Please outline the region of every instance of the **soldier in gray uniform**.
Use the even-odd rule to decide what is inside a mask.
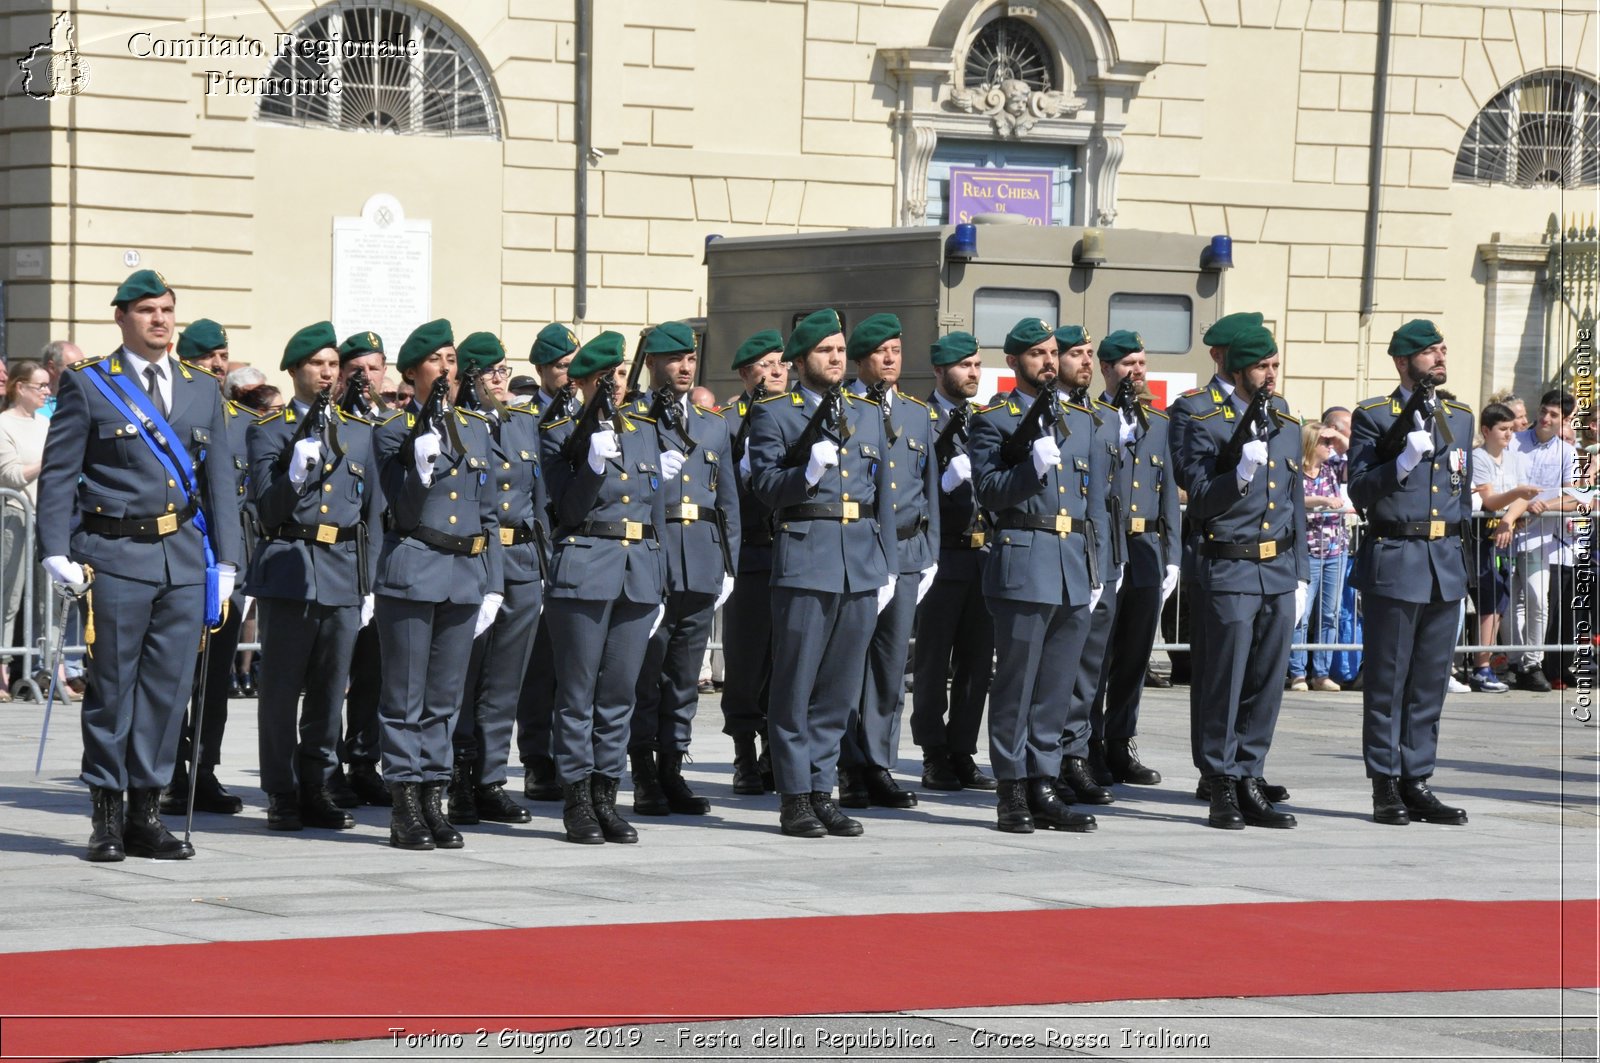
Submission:
[[[797,363],[799,388],[767,397],[756,405],[747,454],[750,482],[758,498],[773,510],[776,522],[772,575],[773,629],[785,633],[786,643],[774,660],[768,721],[776,785],[781,797],[780,828],[787,836],[859,836],[862,825],[844,814],[832,798],[842,736],[851,713],[858,706],[865,669],[865,648],[874,629],[876,615],[894,595],[898,568],[895,531],[888,506],[892,498],[882,418],[877,403],[842,391],[847,346],[836,310],[812,312],[796,326],[784,348],[785,359]]]
[[[543,575],[549,543],[537,413],[527,407],[508,405],[510,372],[503,343],[491,332],[476,332],[466,337],[457,347],[457,361],[464,375],[471,368],[482,372],[477,383],[480,396],[464,396],[462,402],[476,402],[489,424],[497,449],[490,477],[503,556],[504,600],[492,626],[475,639],[466,676],[462,708],[453,736],[454,758],[449,803],[449,821],[460,826],[481,822],[526,823],[532,816],[505,793],[512,732],[543,604]]]
[[[1030,834],[1036,826],[1078,832],[1095,830],[1095,818],[1066,808],[1053,785],[1061,769],[1063,735],[1089,617],[1103,590],[1100,575],[1110,565],[1109,539],[1090,523],[1104,513],[1110,456],[1097,441],[1091,411],[1069,403],[1055,388],[1058,372],[1057,342],[1052,327],[1039,319],[1023,319],[1008,333],[1003,347],[1018,384],[1008,400],[981,410],[975,420],[969,448],[979,503],[995,515],[995,540],[983,574],[984,592],[994,619],[998,660],[989,713],[991,760],[999,785],[997,818],[1000,831]],[[1019,436],[1025,424],[1037,424],[1039,433]]]
[[[520,693],[517,712],[518,756],[524,767],[524,796],[530,800],[553,801],[561,800],[561,785],[551,750],[551,731],[555,700],[556,672],[548,628],[541,618],[536,629],[531,658]],[[570,327],[560,323],[549,323],[540,330],[528,355],[540,380],[538,392],[527,408],[536,416],[540,431],[551,422],[576,415],[581,404],[569,384],[568,370],[580,344]]]
[[[846,807],[912,808],[917,801],[915,793],[901,789],[890,773],[898,758],[905,674],[917,606],[935,581],[940,536],[938,470],[933,454],[932,413],[920,399],[899,393],[896,387],[903,365],[900,320],[892,314],[875,314],[864,319],[850,332],[846,355],[858,364],[858,376],[849,391],[871,399],[878,407],[885,439],[889,474],[888,515],[897,537],[898,575],[894,595],[880,611],[867,651],[867,667],[859,707],[843,736],[839,770],[839,803]]]
[[[384,777],[392,796],[390,844],[403,849],[461,848],[462,838],[445,817],[441,800],[452,773],[451,733],[461,701],[473,639],[491,626],[502,603],[503,571],[496,492],[489,483],[496,448],[486,420],[452,405],[442,409],[430,401],[437,380],[447,382],[457,363],[450,322],[440,319],[417,327],[402,345],[396,364],[416,398],[377,428],[375,446],[386,510],[376,581],[376,618],[385,665],[379,706]]]
[[[725,679],[721,700],[725,733],[734,738],[733,793],[756,796],[774,789],[767,726],[773,656],[771,596],[772,521],[770,509],[761,502],[742,471],[754,409],[759,398],[784,392],[788,383],[788,364],[782,357],[784,342],[780,332],[768,329],[748,337],[735,352],[732,366],[738,373],[745,389],[724,413],[730,440],[729,457],[739,472],[739,529],[738,569],[734,589],[723,608]],[[758,756],[757,736],[765,747]]]
[[[333,325],[322,321],[297,331],[286,344],[280,368],[291,375],[295,394],[285,410],[252,426],[249,433],[249,456],[257,508],[266,537],[252,560],[246,586],[258,602],[266,667],[262,669],[258,710],[261,783],[268,796],[267,827],[279,831],[298,831],[307,826],[338,830],[353,827],[353,818],[336,804],[328,786],[338,768],[340,710],[358,630],[372,618],[375,559],[366,546],[383,508],[373,448],[374,425],[344,413],[330,400],[340,366]]]
[[[996,790],[997,783],[976,765],[977,740],[993,671],[994,640],[992,619],[982,593],[981,572],[992,539],[987,517],[975,498],[968,444],[976,408],[971,401],[979,386],[982,364],[977,338],[968,332],[953,332],[933,343],[930,353],[937,384],[927,403],[934,416],[935,463],[939,466],[940,557],[934,582],[918,608],[916,619],[911,724],[913,741],[923,750],[923,787],[939,790]],[[949,440],[945,452],[939,449],[939,439]]]
[[[552,748],[563,791],[563,821],[568,840],[585,844],[638,841],[637,832],[615,810],[616,795],[626,756],[635,689],[650,638],[662,618],[668,577],[661,532],[667,519],[654,423],[646,416],[616,411],[606,418],[601,380],[609,381],[619,401],[627,380],[622,368],[624,337],[608,330],[582,346],[569,371],[593,415],[551,422],[542,439],[543,461],[554,517],[555,547],[547,589],[545,618],[558,668]]]
[[[1299,423],[1276,395],[1263,410],[1265,425],[1249,414],[1257,394],[1275,389],[1280,365],[1275,340],[1263,326],[1246,325],[1233,335],[1223,366],[1235,389],[1222,406],[1190,419],[1181,460],[1189,488],[1189,514],[1198,533],[1196,628],[1205,630],[1203,665],[1191,686],[1191,713],[1198,732],[1196,766],[1209,785],[1209,826],[1241,830],[1246,824],[1292,829],[1296,818],[1275,808],[1259,787],[1281,700],[1292,631],[1305,602],[1309,577]]]
[[[1095,781],[1156,785],[1162,776],[1139,761],[1134,740],[1145,675],[1164,600],[1176,589],[1180,571],[1180,507],[1168,443],[1168,416],[1161,411],[1141,403],[1143,417],[1113,404],[1125,380],[1132,381],[1134,403],[1145,381],[1146,357],[1139,334],[1120,329],[1101,340],[1097,352],[1105,387],[1099,404],[1104,417],[1116,425],[1122,458],[1111,497],[1125,531],[1126,564],[1118,592],[1101,601],[1107,612],[1108,646],[1093,695],[1089,764],[1103,767],[1107,775]]]
[[[739,498],[727,429],[719,413],[690,403],[688,393],[695,383],[698,362],[694,332],[681,322],[667,322],[652,329],[643,342],[653,392],[637,401],[634,412],[654,425],[666,518],[662,542],[669,572],[664,616],[653,635],[637,683],[629,749],[634,785],[633,809],[641,815],[706,814],[710,801],[694,794],[681,774],[682,763],[689,749],[698,697],[698,678],[716,611],[733,591],[739,545]]]
[[[1447,347],[1432,321],[1409,320],[1393,334],[1388,350],[1401,380],[1395,392],[1360,403],[1352,421],[1349,486],[1352,502],[1366,514],[1368,533],[1357,555],[1351,582],[1363,593],[1364,622],[1363,755],[1373,790],[1374,820],[1382,824],[1405,825],[1411,820],[1458,825],[1468,822],[1465,810],[1444,805],[1426,784],[1434,771],[1439,727],[1456,637],[1460,603],[1466,593],[1466,567],[1460,536],[1471,516],[1470,448],[1475,422],[1469,407],[1439,400],[1428,416],[1407,408],[1420,387],[1425,398],[1446,380]]]
[[[243,801],[222,786],[215,776],[228,714],[229,684],[245,603],[243,588],[236,586],[220,629],[211,635],[205,660],[207,674],[202,677],[197,663],[194,688],[180,740],[172,781],[161,793],[160,809],[163,814],[182,815],[187,811],[189,776],[194,760],[194,728],[197,715],[201,720],[200,762],[195,787],[195,810],[203,812],[234,815],[243,809]],[[247,564],[252,552],[251,503],[248,493],[246,430],[254,421],[253,413],[224,398],[223,404],[236,493],[232,500],[241,508],[239,557]],[[186,364],[212,374],[220,388],[229,363],[228,339],[222,325],[203,317],[191,323],[178,338],[175,352]],[[204,706],[200,706],[200,686],[205,685]]]
[[[175,324],[175,295],[158,272],[139,269],[120,286],[112,301],[123,344],[107,358],[81,362],[62,374],[37,486],[37,523],[43,567],[54,582],[80,587],[93,572],[87,598],[87,686],[80,716],[84,745],[81,779],[92,789],[93,825],[87,854],[90,861],[120,861],[128,855],[176,860],[193,856],[193,847],[168,833],[158,813],[160,791],[170,780],[206,612],[209,554],[215,552],[214,600],[231,597],[239,560],[238,509],[223,404],[214,379],[167,355]]]

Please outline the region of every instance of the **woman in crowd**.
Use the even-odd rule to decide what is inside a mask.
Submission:
[[[11,365],[5,388],[5,409],[0,412],[0,487],[23,494],[31,507],[36,499],[36,487],[49,420],[37,414],[51,394],[49,373],[36,361],[19,361]],[[0,630],[0,645],[16,645],[16,625],[27,577],[24,567],[30,523],[28,513],[19,499],[8,494],[0,508],[0,595],[3,599],[3,626]],[[0,702],[10,701],[9,678],[10,657],[6,657],[0,670]],[[64,684],[58,696],[67,694]]]
[[[1302,426],[1303,468],[1310,570],[1309,600],[1293,638],[1295,643],[1336,641],[1338,631],[1338,617],[1343,588],[1344,566],[1349,546],[1349,534],[1342,515],[1347,506],[1341,493],[1336,469],[1328,460],[1339,434],[1321,421],[1311,421]],[[1310,653],[1311,670],[1307,671],[1307,650],[1293,650],[1289,662],[1289,690],[1340,691],[1340,686],[1330,677],[1331,651],[1320,650]],[[1313,613],[1318,619],[1308,638],[1308,629]]]

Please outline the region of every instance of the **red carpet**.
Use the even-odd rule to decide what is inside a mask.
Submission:
[[[1496,902],[1423,901],[1291,903],[724,921],[439,933],[6,954],[0,1048],[6,1056],[68,1058],[383,1037],[396,1025],[417,1032],[512,1028],[536,1031],[615,1023],[1140,999],[1584,987],[1600,986],[1598,902]],[[996,962],[984,972],[929,972],[927,942],[963,942]],[[1107,966],[1085,979],[1072,942],[1112,942],[1150,961],[1139,967]],[[653,973],[672,968],[683,976],[665,981]],[[602,1000],[613,1014],[592,1013]]]

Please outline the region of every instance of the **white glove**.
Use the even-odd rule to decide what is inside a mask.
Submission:
[[[1125,446],[1134,442],[1137,436],[1137,420],[1123,413],[1119,433],[1120,443]]]
[[[751,475],[750,455],[747,447],[745,454],[740,459],[738,465],[739,472],[747,483]]]
[[[828,440],[820,440],[813,444],[805,472],[806,483],[814,487],[819,483],[825,471],[839,464],[838,445]]]
[[[1398,478],[1403,481],[1433,448],[1432,434],[1425,427],[1420,414],[1414,414],[1415,430],[1407,434],[1405,450],[1397,457],[1396,462]]]
[[[47,557],[41,562],[43,567],[52,580],[68,588],[76,588],[84,584],[84,573],[80,564],[70,561],[64,554]]]
[[[937,562],[921,572],[916,595],[916,602],[920,604],[930,589],[935,579],[938,567]]]
[[[661,474],[664,480],[669,480],[677,477],[685,464],[686,456],[674,449],[660,453],[659,462]]]
[[[375,594],[368,593],[362,600],[360,607],[360,618],[359,627],[363,628],[367,626],[373,618],[375,609]]]
[[[1102,598],[1105,588],[1103,583],[1093,587],[1092,586],[1089,603],[1089,611],[1092,613]]]
[[[1179,565],[1167,565],[1161,586],[1161,595],[1163,603],[1175,592],[1178,583],[1180,570]]]
[[[288,476],[292,484],[298,487],[304,485],[321,460],[322,454],[322,443],[314,438],[305,438],[295,444],[288,469]]]
[[[721,588],[716,599],[713,611],[720,610],[724,605],[733,592],[735,585],[735,576],[724,575]]]
[[[614,429],[607,425],[593,432],[589,441],[588,466],[597,475],[602,475],[605,470],[605,462],[609,459],[617,459],[621,457],[620,445]]]
[[[236,583],[237,569],[231,564],[223,563],[218,566],[219,580],[219,596],[222,601],[226,601],[231,597]]]
[[[894,597],[899,577],[895,574],[889,574],[888,582],[877,590],[876,613],[881,614]]]
[[[475,623],[473,637],[477,638],[490,628],[494,622],[503,602],[503,595],[496,593],[490,593],[485,596]]]
[[[1045,477],[1049,469],[1059,464],[1061,460],[1060,448],[1052,436],[1042,436],[1032,444],[1032,459],[1036,473],[1041,479]]]
[[[425,487],[431,485],[434,475],[434,461],[441,454],[442,448],[441,440],[437,431],[430,431],[419,436],[414,443],[413,454],[414,464],[418,475]]]
[[[1295,626],[1297,627],[1305,620],[1309,593],[1309,583],[1303,581],[1298,583],[1295,592],[1295,607],[1296,613]]]
[[[1268,444],[1262,439],[1253,439],[1243,445],[1236,474],[1241,489],[1247,486],[1254,478],[1259,468],[1268,462]]]
[[[972,473],[970,457],[965,454],[958,454],[952,457],[949,465],[941,476],[940,485],[941,490],[946,493],[953,492],[961,483],[971,481]]]
[[[651,625],[649,636],[647,636],[647,641],[653,637],[659,628],[664,618],[665,608],[664,602],[658,607]]]

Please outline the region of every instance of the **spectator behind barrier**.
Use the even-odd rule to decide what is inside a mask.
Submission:
[[[0,414],[0,486],[25,495],[31,505],[36,499],[36,487],[49,421],[39,413],[51,394],[51,376],[40,362],[21,360],[11,364],[5,386],[5,409]],[[0,600],[3,604],[3,625],[0,629],[0,645],[13,646],[21,644],[15,629],[26,583],[25,562],[30,525],[28,509],[18,500],[8,495],[0,509]],[[0,658],[0,702],[12,700],[9,691],[11,656]]]
[[[1340,489],[1338,470],[1330,459],[1339,441],[1349,439],[1319,420],[1302,425],[1304,487],[1306,499],[1308,550],[1310,557],[1310,579],[1307,604],[1293,637],[1294,643],[1336,642],[1339,629],[1339,611],[1345,573],[1345,561],[1349,548],[1349,534],[1342,515],[1347,506]],[[1307,673],[1307,650],[1293,650],[1289,659],[1289,689],[1339,691],[1339,685],[1330,677],[1331,651],[1312,651]],[[1311,638],[1307,638],[1310,619],[1315,611],[1317,622]]]

